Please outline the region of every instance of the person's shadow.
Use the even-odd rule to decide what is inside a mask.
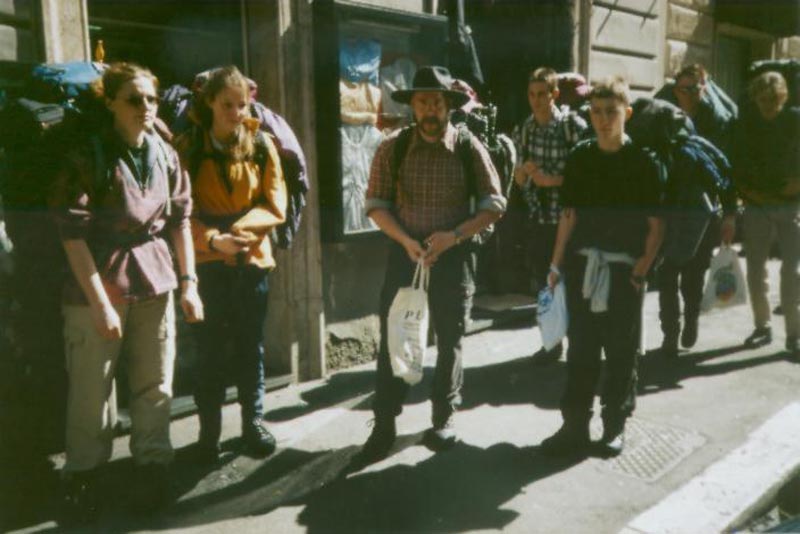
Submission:
[[[720,375],[744,369],[778,362],[786,359],[786,353],[782,351],[746,358],[741,358],[722,360],[716,360],[748,349],[741,345],[735,345],[696,353],[682,354],[676,358],[667,359],[659,355],[658,351],[650,351],[640,360],[638,374],[638,395],[644,395],[672,389],[680,389],[682,380],[695,377]]]

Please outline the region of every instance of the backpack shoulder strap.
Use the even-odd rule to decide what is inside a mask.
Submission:
[[[400,168],[409,148],[413,132],[413,126],[409,126],[400,131],[396,139],[394,144],[390,162],[390,171],[393,187],[392,189],[396,195],[398,185],[400,181]]]
[[[175,173],[176,167],[170,164],[170,158],[166,142],[159,134],[153,135],[155,145],[155,149],[157,152],[157,163],[161,165],[166,174],[167,184],[167,189],[165,214],[168,218],[172,213],[172,193],[176,185],[173,181],[173,176]]]
[[[458,129],[458,133],[456,145],[456,151],[462,166],[466,181],[467,194],[471,204],[471,211],[474,212],[476,200],[478,193],[476,172],[475,172],[472,142],[473,135],[466,127],[460,126]]]
[[[261,173],[263,173],[269,158],[268,134],[262,130],[260,130],[255,134],[254,145],[254,160],[258,166]]]
[[[204,156],[204,136],[203,129],[198,125],[192,125],[189,130],[191,138],[190,141],[188,156],[190,179],[195,180],[198,172]]]

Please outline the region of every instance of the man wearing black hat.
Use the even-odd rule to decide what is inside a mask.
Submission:
[[[432,427],[426,434],[426,442],[433,450],[444,450],[455,444],[457,440],[452,424],[453,415],[461,400],[460,390],[462,385],[461,343],[474,291],[474,259],[470,249],[470,239],[502,216],[505,206],[498,175],[485,148],[474,138],[468,137],[471,168],[467,169],[458,152],[462,135],[448,120],[449,112],[465,103],[468,97],[463,93],[451,90],[453,80],[446,68],[433,66],[420,68],[415,76],[412,89],[392,93],[393,100],[411,105],[416,124],[392,135],[381,144],[372,163],[366,202],[367,215],[391,238],[386,275],[380,299],[381,336],[374,403],[375,426],[360,455],[366,464],[386,457],[396,438],[395,418],[400,412],[409,385],[392,374],[387,341],[387,321],[389,309],[399,287],[410,286],[416,264],[420,259],[431,268],[428,302],[438,350],[432,393]],[[474,214],[470,209],[470,196],[476,200]],[[468,177],[475,181],[471,188]]]

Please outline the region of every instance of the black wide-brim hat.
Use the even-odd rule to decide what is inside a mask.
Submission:
[[[453,79],[448,69],[440,66],[423,66],[416,73],[413,80],[411,89],[397,90],[392,93],[391,97],[394,101],[405,104],[409,104],[411,99],[416,92],[442,92],[450,100],[452,107],[460,107],[469,100],[469,96],[463,92],[452,90]]]

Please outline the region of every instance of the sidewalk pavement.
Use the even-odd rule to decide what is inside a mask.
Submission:
[[[429,393],[435,349],[423,383],[413,388],[398,422],[398,440],[390,458],[349,475],[344,468],[369,435],[374,363],[342,371],[325,380],[293,386],[268,394],[266,422],[279,439],[279,451],[267,460],[252,459],[238,454],[238,406],[225,407],[223,436],[226,453],[222,467],[210,472],[187,463],[185,448],[197,438],[197,418],[193,416],[173,422],[172,435],[178,453],[173,474],[177,502],[158,517],[136,517],[127,508],[127,490],[133,474],[125,437],[115,441],[114,458],[108,469],[107,503],[95,532],[228,532],[245,533],[342,532],[441,532],[584,533],[643,532],[627,526],[747,441],[763,422],[798,399],[800,365],[788,361],[783,351],[783,317],[773,320],[774,343],[755,350],[743,349],[740,342],[753,330],[749,305],[701,316],[698,346],[669,363],[649,353],[641,359],[638,407],[628,427],[626,451],[617,459],[560,460],[539,456],[536,445],[560,426],[559,401],[565,377],[565,360],[544,368],[532,365],[529,357],[539,346],[538,331],[528,323],[484,332],[466,338],[464,404],[455,421],[462,441],[451,451],[435,454],[421,444],[422,433],[430,426]],[[661,339],[657,317],[657,293],[650,292],[645,303],[646,347],[657,348]],[[36,517],[26,519],[20,532],[59,532],[46,505]],[[777,303],[777,264],[770,262],[771,304]],[[709,497],[725,509],[725,490]],[[730,472],[731,485],[749,484]],[[597,418],[592,422],[595,436],[601,431]]]

